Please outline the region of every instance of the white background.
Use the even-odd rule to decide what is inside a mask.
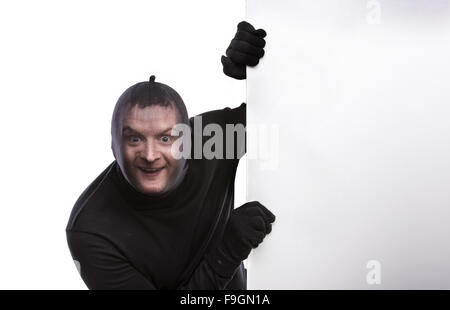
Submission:
[[[177,90],[184,100],[190,116],[214,109],[239,106],[245,99],[245,82],[231,79],[223,74],[220,58],[236,32],[236,25],[245,18],[245,4],[244,0],[138,1],[22,1],[0,1],[0,97],[1,107],[0,138],[1,143],[0,248],[0,289],[86,289],[77,272],[66,243],[65,228],[73,205],[80,194],[101,171],[114,160],[110,146],[110,124],[113,108],[120,94],[134,83],[147,80],[152,73],[156,76],[156,81],[167,84]],[[236,206],[243,204],[245,197],[245,158],[239,166],[236,187]]]

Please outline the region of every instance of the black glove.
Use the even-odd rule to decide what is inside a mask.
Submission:
[[[255,30],[253,26],[247,22],[243,21],[237,25],[238,31],[225,52],[228,57],[222,56],[221,60],[223,67],[223,72],[230,77],[241,80],[246,78],[246,66],[255,66],[259,63],[259,59],[264,56],[264,47],[266,42],[263,38],[266,36],[266,32],[262,29]]]
[[[230,216],[221,241],[213,251],[207,255],[207,259],[216,271],[223,276],[231,276],[242,261],[246,259],[250,253],[252,249],[257,247],[262,242],[264,238],[272,229],[271,224],[275,221],[275,217],[270,211],[257,201],[253,201],[245,204],[238,208],[233,210]]]

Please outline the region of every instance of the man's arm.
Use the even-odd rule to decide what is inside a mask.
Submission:
[[[73,258],[78,266],[80,274],[87,287],[92,290],[157,290],[156,285],[133,266],[130,263],[126,258],[122,256],[112,243],[100,236],[90,233],[82,232],[68,231],[67,236],[70,250]],[[208,254],[200,263],[191,276],[188,282],[184,283],[175,289],[181,290],[224,289],[233,277],[241,262],[221,261],[223,265],[217,267],[218,263],[214,261],[222,256]]]
[[[201,151],[206,141],[212,137],[204,135],[205,127],[214,124],[220,126],[223,138],[222,145],[220,146],[222,158],[231,159],[237,164],[246,151],[246,134],[245,130],[246,124],[246,103],[242,103],[241,105],[235,108],[227,108],[209,111],[190,118],[190,124],[192,129],[192,141],[201,141]],[[191,149],[191,158],[198,158],[195,154],[195,145],[193,145]],[[202,123],[201,127],[196,125]],[[232,154],[231,156],[227,156],[228,153]],[[227,130],[227,125],[229,126],[228,131]],[[218,133],[213,133],[214,135]]]
[[[252,248],[256,248],[271,230],[271,223],[275,220],[275,216],[258,202],[249,202],[238,208],[233,210],[225,230],[221,241],[209,252],[205,256],[193,272],[188,281],[175,289],[184,290],[205,290],[209,289],[220,290],[225,289],[228,284],[234,276],[242,261],[247,258]],[[67,239],[73,259],[77,261],[81,277],[89,289],[102,290],[152,290],[157,289],[156,285],[149,279],[143,275],[133,266],[129,262],[111,242],[98,235],[84,232],[67,231]]]
[[[100,236],[91,233],[72,231],[67,231],[67,239],[72,256],[77,263],[81,277],[89,289],[98,290],[141,290],[145,289],[149,290],[156,289],[154,285],[128,262],[126,258],[116,249],[112,243]]]
[[[259,61],[265,54],[264,48],[266,43],[264,39],[266,36],[266,31],[263,29],[255,29],[250,23],[243,21],[237,25],[237,31],[226,51],[226,56],[222,56],[221,60],[224,74],[235,79],[241,80],[246,79],[246,67],[249,66],[253,67],[258,65]],[[239,107],[232,109],[228,108],[224,109],[226,118],[228,124],[241,124],[246,128],[246,103],[242,103]],[[246,153],[246,134],[244,133],[244,137],[234,141],[234,149],[237,153],[235,158],[239,159],[241,157]]]

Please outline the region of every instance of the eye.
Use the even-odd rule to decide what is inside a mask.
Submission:
[[[140,137],[136,136],[129,136],[128,139],[129,142],[134,143],[138,143],[140,141]]]
[[[162,142],[166,143],[170,142],[171,138],[170,140],[170,136],[162,136],[161,139]]]

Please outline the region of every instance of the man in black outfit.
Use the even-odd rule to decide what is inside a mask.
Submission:
[[[172,130],[176,124],[184,124],[194,128],[194,118],[189,119],[184,103],[176,91],[164,84],[156,82],[153,75],[148,82],[137,83],[126,90],[119,99],[115,107],[112,120],[112,148],[115,159],[85,190],[74,205],[66,230],[68,244],[73,258],[86,285],[91,289],[246,289],[246,272],[243,263],[253,248],[257,247],[271,230],[271,224],[276,217],[257,201],[249,202],[234,210],[234,182],[239,156],[208,159],[194,156],[176,159],[171,151],[175,138]],[[261,29],[256,30],[248,22],[240,22],[234,38],[222,59],[224,73],[236,79],[246,79],[246,65],[255,66],[263,55],[265,31]],[[244,102],[239,107],[212,111],[201,114],[202,126],[200,133],[207,124],[216,124],[225,131],[226,124],[246,124],[246,106]],[[231,146],[224,141],[224,155],[229,147],[234,147],[233,153],[245,148],[245,140],[236,139]],[[192,142],[199,138],[194,129],[190,138]],[[202,144],[206,138],[200,136]]]

